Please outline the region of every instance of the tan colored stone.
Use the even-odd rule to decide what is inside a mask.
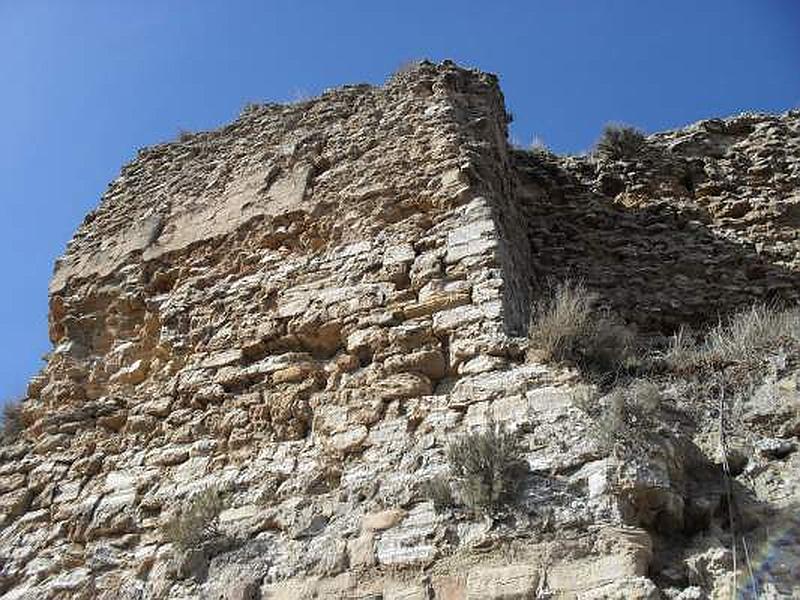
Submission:
[[[534,564],[518,564],[509,566],[489,567],[477,567],[471,570],[468,576],[466,585],[467,591],[466,600],[528,600],[536,597],[539,578],[538,567]]]
[[[386,402],[393,400],[400,400],[427,395],[431,393],[432,389],[432,385],[429,379],[422,375],[414,373],[398,373],[389,376],[382,380],[373,384],[370,389],[375,396]]]
[[[135,385],[142,383],[147,377],[149,369],[149,363],[140,359],[129,366],[123,368],[111,375],[108,382],[120,384]]]
[[[24,473],[15,473],[10,475],[0,476],[0,494],[4,494],[21,488],[25,485],[26,477]]]
[[[407,513],[401,509],[388,509],[367,514],[362,517],[362,529],[370,531],[381,531],[393,527],[403,519]]]
[[[365,531],[358,537],[347,541],[347,548],[349,559],[349,564],[354,568],[371,567],[376,564],[376,560],[374,544],[374,534],[370,531]]]
[[[436,600],[466,600],[467,596],[466,579],[466,573],[462,576],[444,576],[434,577],[432,584]]]
[[[331,446],[341,453],[348,453],[355,452],[362,448],[368,436],[368,430],[366,426],[360,426],[333,435],[330,439]]]
[[[272,373],[272,381],[277,384],[284,383],[292,383],[302,381],[318,371],[317,366],[311,363],[306,363],[304,364],[293,365],[283,369],[279,370]]]
[[[22,488],[0,495],[0,517],[3,525],[7,525],[12,520],[25,512],[28,508],[33,495],[32,489]]]
[[[384,584],[383,593],[383,600],[429,600],[427,585],[422,584],[410,585],[398,582],[389,582]]]

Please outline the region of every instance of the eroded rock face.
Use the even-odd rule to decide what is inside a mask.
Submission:
[[[728,580],[726,561],[697,558],[724,546],[720,470],[679,430],[653,431],[645,450],[610,456],[591,418],[573,400],[582,382],[574,370],[526,362],[524,332],[532,295],[544,279],[578,263],[590,283],[607,274],[607,299],[621,312],[644,280],[640,324],[646,328],[698,317],[701,305],[729,299],[731,306],[764,294],[771,285],[791,296],[798,290],[786,227],[773,237],[761,204],[751,226],[716,219],[686,246],[713,259],[688,280],[720,283],[711,296],[697,299],[686,285],[661,295],[650,270],[633,279],[627,263],[575,260],[574,249],[616,236],[622,249],[630,230],[658,256],[676,251],[665,241],[687,241],[655,216],[607,217],[651,201],[669,161],[691,165],[692,203],[757,147],[748,185],[717,202],[738,205],[744,195],[797,193],[796,116],[722,121],[723,136],[702,125],[653,139],[676,156],[658,159],[640,182],[595,188],[591,181],[643,172],[630,165],[589,166],[574,159],[543,158],[537,163],[508,149],[504,102],[495,77],[446,63],[421,65],[395,76],[384,87],[348,86],[299,105],[253,107],[226,128],[142,151],[123,171],[79,230],[58,265],[51,285],[50,332],[54,348],[47,366],[31,383],[23,413],[26,429],[20,442],[0,449],[0,594],[5,598],[329,598],[442,599],[564,597],[658,598],[661,590],[713,592]],[[421,484],[447,469],[445,450],[453,436],[499,425],[520,435],[527,468],[514,511],[497,520],[436,508]],[[228,505],[219,518],[225,542],[183,554],[167,543],[161,527],[181,500],[212,485],[225,494]],[[725,245],[763,244],[769,268],[720,282],[714,254],[730,228],[742,234]],[[779,438],[798,435],[761,414],[768,394],[797,395],[784,379],[767,382],[750,414]],[[761,159],[776,135],[791,140],[783,162]],[[757,472],[765,502],[790,488]],[[588,228],[600,214],[607,227],[569,238],[558,227]],[[686,538],[674,556],[661,547],[669,532]],[[692,548],[698,530],[720,541]],[[757,459],[776,469],[774,451]],[[773,585],[780,592],[788,576],[775,575]],[[687,192],[685,177],[669,190]]]

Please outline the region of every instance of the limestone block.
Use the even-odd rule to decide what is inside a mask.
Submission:
[[[574,389],[563,387],[545,386],[527,391],[525,395],[530,413],[535,420],[539,422],[553,422],[568,415],[570,410],[573,405],[573,397]]]
[[[432,586],[434,593],[435,600],[466,600],[467,596],[466,579],[466,572],[463,576],[452,575],[448,575],[433,577]]]
[[[441,252],[437,251],[430,251],[421,254],[417,257],[411,267],[410,274],[410,279],[413,286],[417,288],[425,282],[442,276],[442,269]]]
[[[27,488],[23,488],[0,495],[0,515],[2,515],[2,524],[4,525],[27,510],[33,495],[33,491]]]
[[[363,446],[368,436],[368,430],[366,426],[361,425],[353,428],[333,435],[330,439],[330,445],[339,452],[344,453],[351,453],[360,450]]]
[[[134,519],[135,512],[136,490],[132,487],[118,487],[103,496],[93,513],[91,522],[87,528],[85,534],[88,539],[111,535],[115,535],[134,530],[135,526]],[[110,483],[107,477],[106,486]]]
[[[449,281],[445,280],[434,280],[427,283],[420,289],[417,302],[403,307],[403,312],[407,318],[416,318],[470,303],[472,286],[469,282],[462,280]]]
[[[375,538],[374,533],[370,531],[365,531],[358,537],[347,541],[347,550],[351,567],[355,568],[364,567],[370,567],[376,565],[375,546],[374,548]]]
[[[416,254],[412,245],[408,242],[389,246],[384,250],[383,261],[384,266],[407,263],[414,261]]]
[[[86,568],[77,568],[72,570],[61,573],[52,580],[48,582],[47,586],[52,592],[59,593],[66,593],[76,594],[81,590],[86,590],[90,584],[92,576],[91,571]]]
[[[418,505],[411,510],[401,524],[382,533],[378,539],[376,546],[377,559],[380,564],[401,566],[425,564],[430,563],[435,557],[437,552],[436,547],[430,540],[430,536],[434,533],[438,520],[431,501]]]
[[[25,485],[26,477],[24,473],[15,473],[10,475],[0,476],[0,494],[4,494],[21,488]]]
[[[649,535],[642,530],[632,529],[610,529],[603,532],[603,537],[610,543],[604,550],[604,554],[564,561],[547,568],[547,581],[550,588],[555,591],[567,594],[582,593],[609,585],[626,578],[645,577],[652,552]]]
[[[241,349],[235,348],[233,349],[223,350],[212,354],[204,359],[200,364],[200,368],[217,368],[239,362],[242,358],[242,353]]]
[[[399,582],[388,582],[384,584],[383,591],[382,600],[427,600],[429,599],[427,586],[423,584],[411,585]]]
[[[185,461],[189,458],[189,445],[184,445],[182,446],[170,446],[153,451],[149,457],[149,462],[152,464],[164,466],[170,466],[179,464]]]
[[[362,529],[369,531],[382,531],[393,527],[405,517],[406,511],[399,509],[388,509],[367,514],[362,517]]]
[[[518,564],[509,566],[487,567],[475,567],[468,573],[466,586],[467,590],[466,600],[527,600],[536,598],[537,589],[539,578],[538,567],[534,564]]]
[[[433,315],[433,329],[436,334],[452,333],[457,331],[472,323],[479,321],[485,318],[483,311],[478,307],[471,305],[466,305],[438,312]]]
[[[444,355],[440,349],[436,348],[422,350],[391,356],[384,361],[384,368],[389,372],[411,371],[420,373],[426,376],[432,380],[437,380],[441,379],[445,376],[447,367]]]
[[[614,582],[581,592],[579,596],[581,600],[658,600],[664,597],[654,583],[649,579],[645,577],[622,577]]]
[[[503,357],[481,355],[473,358],[459,365],[458,370],[459,375],[475,375],[492,371],[505,369],[508,363]]]
[[[302,381],[319,372],[319,366],[314,363],[305,363],[295,364],[280,370],[273,372],[272,376],[272,380],[274,384],[287,383],[294,383]]]
[[[347,337],[346,344],[347,351],[353,354],[370,356],[379,349],[387,345],[388,335],[384,329],[377,327],[372,327],[365,329],[360,329],[353,332]]]
[[[261,600],[298,600],[302,598],[317,598],[321,600],[348,600],[355,597],[356,582],[353,573],[344,573],[332,578],[313,577],[305,579],[299,579],[273,584],[266,584],[261,587]]]
[[[414,373],[397,373],[387,377],[384,379],[375,383],[370,386],[370,392],[377,398],[385,402],[396,400],[402,400],[421,396],[428,395],[432,392],[432,385],[430,379],[422,375]]]
[[[146,379],[150,364],[146,361],[141,359],[136,361],[128,367],[123,367],[115,373],[110,376],[109,381],[111,383],[134,385],[141,383]]]

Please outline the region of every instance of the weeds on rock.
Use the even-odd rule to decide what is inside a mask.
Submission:
[[[441,510],[455,506],[455,501],[449,479],[443,475],[438,475],[423,482],[422,487],[423,492],[426,497],[433,501],[435,510]]]
[[[635,334],[610,314],[597,309],[597,295],[589,291],[582,281],[565,281],[553,287],[533,306],[529,332],[529,355],[547,361],[569,361],[594,372],[610,372],[629,366],[634,357]]]
[[[619,124],[610,124],[605,127],[601,136],[595,146],[594,153],[600,158],[606,160],[629,160],[635,158],[640,152],[646,143],[646,138],[644,133],[633,127]]]
[[[596,432],[601,444],[610,447],[620,440],[634,437],[639,434],[645,434],[655,429],[664,395],[657,383],[646,378],[641,378],[624,385],[617,386],[602,398],[595,398],[591,404],[586,400],[581,407],[584,411],[595,416]]]
[[[760,304],[723,319],[698,341],[684,329],[679,330],[672,338],[669,346],[663,357],[663,362],[670,371],[684,378],[696,380],[696,388],[707,395],[713,393],[706,389],[710,386],[717,388],[722,387],[736,396],[749,394],[759,379],[765,375],[769,357],[783,353],[791,355],[800,348],[800,308],[781,309]],[[706,378],[704,374],[714,374]]]
[[[0,431],[0,442],[5,443],[12,443],[18,438],[23,429],[21,401],[6,401],[2,410],[2,428]]]
[[[181,550],[189,550],[198,548],[204,543],[219,537],[219,516],[225,507],[225,503],[216,488],[210,487],[191,497],[188,503],[163,525],[162,530],[165,539]]]
[[[800,345],[800,309],[777,310],[766,305],[756,305],[745,311],[736,314],[712,329],[706,337],[702,351],[702,355],[706,362],[713,364],[735,363],[743,365],[757,366],[761,364],[768,353],[784,348],[788,349]]]
[[[510,500],[516,491],[522,455],[522,451],[517,435],[500,430],[492,429],[487,431],[470,433],[452,442],[446,451],[451,472],[455,480],[459,497],[465,506],[478,513],[488,512],[499,508]]]

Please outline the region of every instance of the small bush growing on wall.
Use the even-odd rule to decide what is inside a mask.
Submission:
[[[569,361],[592,370],[605,372],[616,370],[632,360],[635,343],[635,334],[611,315],[596,309],[597,296],[588,290],[582,282],[568,280],[549,289],[533,306],[529,328],[529,357],[550,361]]]
[[[224,501],[217,490],[212,487],[206,489],[191,497],[187,504],[165,523],[162,529],[165,538],[181,550],[188,550],[200,547],[203,543],[219,537],[219,516],[225,507]]]
[[[514,434],[495,429],[467,434],[451,443],[447,452],[448,461],[461,499],[465,506],[477,512],[487,512],[498,508],[510,500],[515,492],[522,455],[518,437]]]
[[[4,443],[11,443],[18,438],[23,429],[21,403],[18,401],[8,401],[3,405],[2,414],[2,427],[0,430],[0,440]]]
[[[679,372],[685,372],[704,367],[718,367],[730,364],[745,367],[758,367],[769,353],[779,350],[792,351],[800,347],[800,308],[781,309],[762,304],[758,304],[722,320],[705,335],[703,340],[699,343],[690,337],[684,329],[679,330],[673,337],[665,357],[669,368]]]
[[[449,479],[443,475],[438,475],[423,482],[422,486],[424,495],[432,501],[436,510],[442,510],[454,506],[455,502],[452,491],[451,485]]]
[[[604,129],[602,134],[595,147],[595,155],[602,159],[609,160],[622,160],[635,158],[643,148],[646,142],[645,134],[633,127],[617,124],[609,124]]]

